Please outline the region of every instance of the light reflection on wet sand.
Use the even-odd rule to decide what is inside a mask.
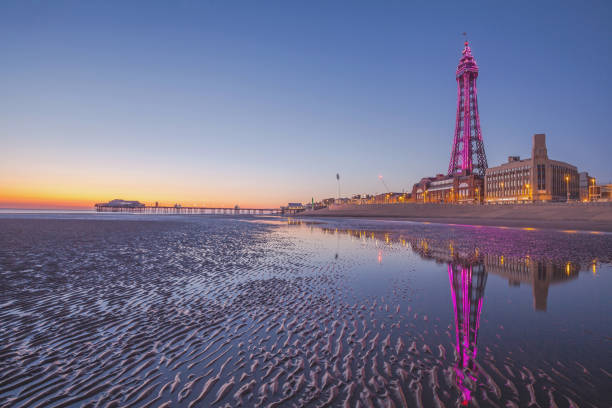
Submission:
[[[587,319],[582,324],[558,318],[559,301],[551,294],[571,289],[572,284],[591,291],[592,282],[581,283],[583,275],[610,289],[611,236],[557,233],[401,223],[276,221],[271,219],[208,217],[180,217],[149,221],[97,220],[93,215],[90,219],[0,218],[0,237],[0,406],[246,406],[470,406],[587,405],[600,406],[610,400],[611,364],[600,356],[609,353],[610,303],[596,304],[606,316],[598,325]],[[507,319],[508,305],[516,310],[514,318],[540,324],[524,333],[524,324]],[[530,289],[527,309],[521,292],[511,292],[521,285]],[[575,297],[576,306],[586,307],[585,297]]]

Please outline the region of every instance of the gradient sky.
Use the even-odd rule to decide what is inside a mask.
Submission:
[[[530,156],[532,134],[546,132],[549,156],[575,165],[603,182],[612,180],[612,74],[612,1],[440,2],[375,1],[367,2],[264,1],[86,2],[2,1],[0,9],[0,207],[90,207],[95,202],[116,198],[204,205],[278,206],[289,201],[309,201],[337,195],[336,172],[340,172],[342,194],[384,192],[379,173],[393,191],[409,190],[421,177],[447,171],[456,114],[456,69],[466,31],[480,69],[478,84],[481,125],[489,165],[499,165],[510,155]]]

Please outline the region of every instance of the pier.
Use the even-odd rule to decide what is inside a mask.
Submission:
[[[284,213],[280,208],[272,209],[240,208],[236,207],[232,208],[199,207],[179,206],[124,206],[97,204],[95,206],[96,212],[102,212],[146,214],[181,214],[214,215],[281,215]]]

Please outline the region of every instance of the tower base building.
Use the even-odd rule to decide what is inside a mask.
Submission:
[[[519,156],[510,156],[507,163],[494,167],[489,167],[485,174],[485,203],[510,203],[540,201],[561,201],[576,200],[580,199],[579,184],[579,175],[576,167],[567,163],[549,159],[547,153],[545,134],[534,134],[533,139],[532,154],[531,158],[521,160]]]
[[[435,177],[427,177],[423,178],[413,186],[412,195],[413,201],[420,203],[480,203],[484,197],[483,177],[475,174],[450,176],[439,174]]]

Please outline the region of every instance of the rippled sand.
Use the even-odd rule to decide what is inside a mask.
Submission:
[[[409,274],[394,280],[383,295],[369,295],[353,283],[360,258],[319,262],[316,245],[305,245],[305,238],[273,223],[246,222],[221,217],[158,221],[19,219],[0,219],[0,407],[206,407],[211,406],[286,407],[377,407],[462,406],[466,392],[457,387],[454,327],[411,305],[414,292]],[[577,361],[551,361],[533,368],[519,356],[522,347],[510,345],[498,350],[492,345],[479,350],[477,383],[464,385],[475,392],[469,406],[604,406],[612,376],[605,366],[587,366]]]

